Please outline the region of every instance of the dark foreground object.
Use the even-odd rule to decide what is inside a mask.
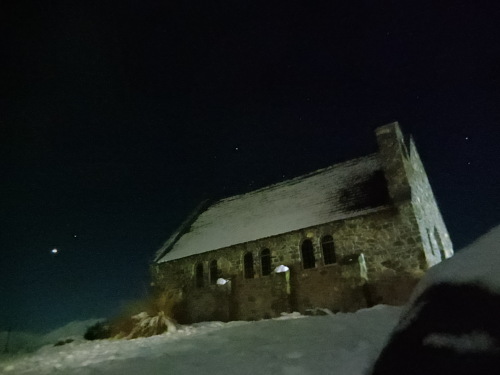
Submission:
[[[372,375],[431,375],[500,374],[500,295],[491,292],[479,286],[466,284],[462,285],[442,283],[431,287],[418,298],[411,309],[402,320],[375,364]]]

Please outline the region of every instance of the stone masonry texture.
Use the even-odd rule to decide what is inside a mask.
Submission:
[[[181,324],[207,320],[252,320],[275,317],[284,312],[310,313],[320,308],[327,308],[334,312],[349,312],[380,303],[398,305],[405,304],[413,288],[428,268],[453,254],[452,244],[439,210],[413,140],[406,142],[396,122],[375,129],[389,202],[378,209],[362,215],[289,232],[165,262],[151,264],[151,271],[154,294],[157,299],[175,301],[173,315]],[[283,264],[290,268],[288,272],[263,275],[261,251],[268,248],[271,255],[271,270]],[[321,241],[326,236],[333,236],[336,261],[332,264],[326,264]],[[313,268],[304,268],[301,248],[305,240],[312,242],[315,263]],[[244,255],[252,253],[253,277],[245,278]],[[202,280],[197,280],[196,268],[201,264],[203,271]],[[217,261],[217,274],[210,273],[210,263]],[[230,281],[219,286],[214,282],[219,277]]]

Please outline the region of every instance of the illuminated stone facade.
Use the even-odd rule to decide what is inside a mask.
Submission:
[[[248,320],[275,317],[285,312],[313,313],[324,307],[334,311],[352,311],[378,303],[403,304],[426,269],[453,254],[452,245],[413,141],[406,142],[396,122],[375,129],[379,150],[375,154],[343,163],[288,181],[239,196],[229,198],[200,209],[181,226],[160,249],[151,270],[155,296],[160,301],[174,301],[174,317],[182,323],[210,320]],[[288,266],[289,272],[277,273],[272,270],[281,265]]]

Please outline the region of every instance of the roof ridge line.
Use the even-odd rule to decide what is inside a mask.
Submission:
[[[334,164],[296,177],[269,185],[244,193],[242,193],[219,199],[209,206],[213,206],[225,201],[228,201],[239,198],[243,196],[252,194],[278,187],[289,183],[292,181],[298,181],[330,170],[341,166],[345,164],[353,164],[362,160],[363,159],[367,159],[373,157],[378,156],[379,152],[375,152],[370,154],[352,159]]]

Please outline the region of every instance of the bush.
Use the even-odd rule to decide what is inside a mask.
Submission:
[[[157,315],[153,316],[149,316],[146,312],[142,312],[132,317],[134,321],[134,326],[132,330],[127,337],[128,339],[140,337],[147,337],[160,334],[168,331],[172,332],[176,332],[177,328],[173,320],[165,316],[162,310]]]
[[[73,342],[74,340],[70,338],[69,339],[61,340],[57,341],[54,345],[55,346],[62,346]]]
[[[171,332],[175,332],[177,328],[175,320],[171,318],[172,314],[172,309],[178,299],[163,294],[153,298],[149,298],[130,301],[124,306],[122,306],[121,313],[113,318],[106,322],[100,322],[88,328],[83,338],[90,340],[94,340],[112,338],[120,339],[122,338],[131,339],[139,337],[146,337],[160,334],[167,331]]]
[[[131,317],[117,321],[113,328],[112,336],[115,338],[119,338],[132,339],[140,337],[147,337],[161,334],[167,331],[174,332],[178,329],[175,322],[167,316],[161,311],[152,316],[146,312],[142,312]]]
[[[111,328],[108,322],[99,322],[88,328],[84,336],[85,340],[95,340],[106,339],[111,337]]]

